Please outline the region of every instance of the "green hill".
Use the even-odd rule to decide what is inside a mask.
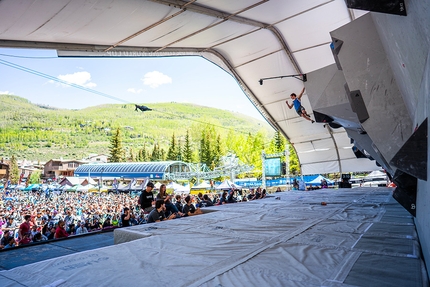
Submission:
[[[153,111],[143,112],[136,112],[133,104],[113,104],[97,106],[79,110],[58,109],[40,105],[36,105],[18,96],[0,95],[0,157],[9,157],[13,155],[20,159],[37,160],[45,161],[54,158],[82,159],[91,153],[102,154],[109,154],[109,146],[112,133],[119,127],[122,133],[123,144],[129,150],[141,149],[144,145],[150,150],[155,142],[166,150],[174,132],[176,139],[182,140],[188,129],[193,143],[197,146],[200,139],[202,130],[208,126],[213,127],[222,138],[226,139],[228,135],[242,135],[262,133],[267,140],[273,136],[274,131],[267,123],[248,116],[223,110],[190,104],[170,103],[159,103],[150,105]]]

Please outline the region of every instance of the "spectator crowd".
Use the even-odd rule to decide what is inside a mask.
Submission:
[[[17,190],[0,190],[0,250],[30,243],[79,235],[91,232],[179,218],[196,215],[203,213],[202,208],[219,205],[266,198],[266,191],[259,188],[255,191],[251,189],[248,194],[239,190],[222,191],[220,195],[214,192],[205,194],[199,193],[197,197],[187,194],[177,194],[173,196],[166,193],[166,186],[162,184],[157,195],[153,193],[154,184],[150,181],[140,194],[132,193],[113,193],[63,192],[59,193],[45,192],[29,192]]]

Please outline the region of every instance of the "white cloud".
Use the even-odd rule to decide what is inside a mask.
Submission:
[[[91,81],[91,74],[88,72],[85,71],[81,72],[77,72],[72,74],[60,75],[57,78],[61,80],[72,84],[76,84],[85,87],[92,88],[97,86],[98,85],[92,82]],[[51,79],[50,83],[55,83]],[[62,86],[68,86],[63,84],[62,84]]]
[[[9,91],[0,91],[0,94],[13,95],[14,95],[14,93]]]
[[[151,87],[152,88],[156,88],[161,85],[165,84],[169,84],[172,83],[172,79],[168,76],[163,74],[163,73],[156,71],[152,71],[154,72],[150,72],[146,73],[142,79],[144,85],[147,85]]]
[[[126,90],[129,92],[135,94],[140,94],[143,90],[144,89],[140,89],[130,88]]]

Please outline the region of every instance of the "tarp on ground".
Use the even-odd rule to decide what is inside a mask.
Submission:
[[[64,256],[0,272],[0,286],[129,286],[169,286],[174,281],[174,286],[334,286],[400,286],[417,287],[428,286],[422,271],[426,269],[420,255],[419,244],[412,218],[406,210],[392,198],[392,188],[357,188],[352,190],[331,190],[282,192],[273,197],[260,200],[210,207],[212,212],[196,216],[118,229],[114,231],[116,245]],[[323,200],[328,205],[320,205]]]

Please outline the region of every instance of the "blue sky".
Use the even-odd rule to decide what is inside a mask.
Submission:
[[[200,57],[131,58],[57,58],[54,50],[12,49],[0,48],[0,59],[15,64],[40,72],[59,79],[86,87],[111,96],[115,99],[112,99],[62,84],[52,80],[0,64],[0,93],[13,94],[27,99],[36,104],[43,104],[58,108],[77,109],[109,103],[117,104],[126,103],[135,103],[144,104],[170,102],[192,103],[236,112],[248,115],[258,119],[264,120],[260,114],[242,91],[234,78],[217,66]],[[10,57],[4,55],[12,55],[18,57]]]

